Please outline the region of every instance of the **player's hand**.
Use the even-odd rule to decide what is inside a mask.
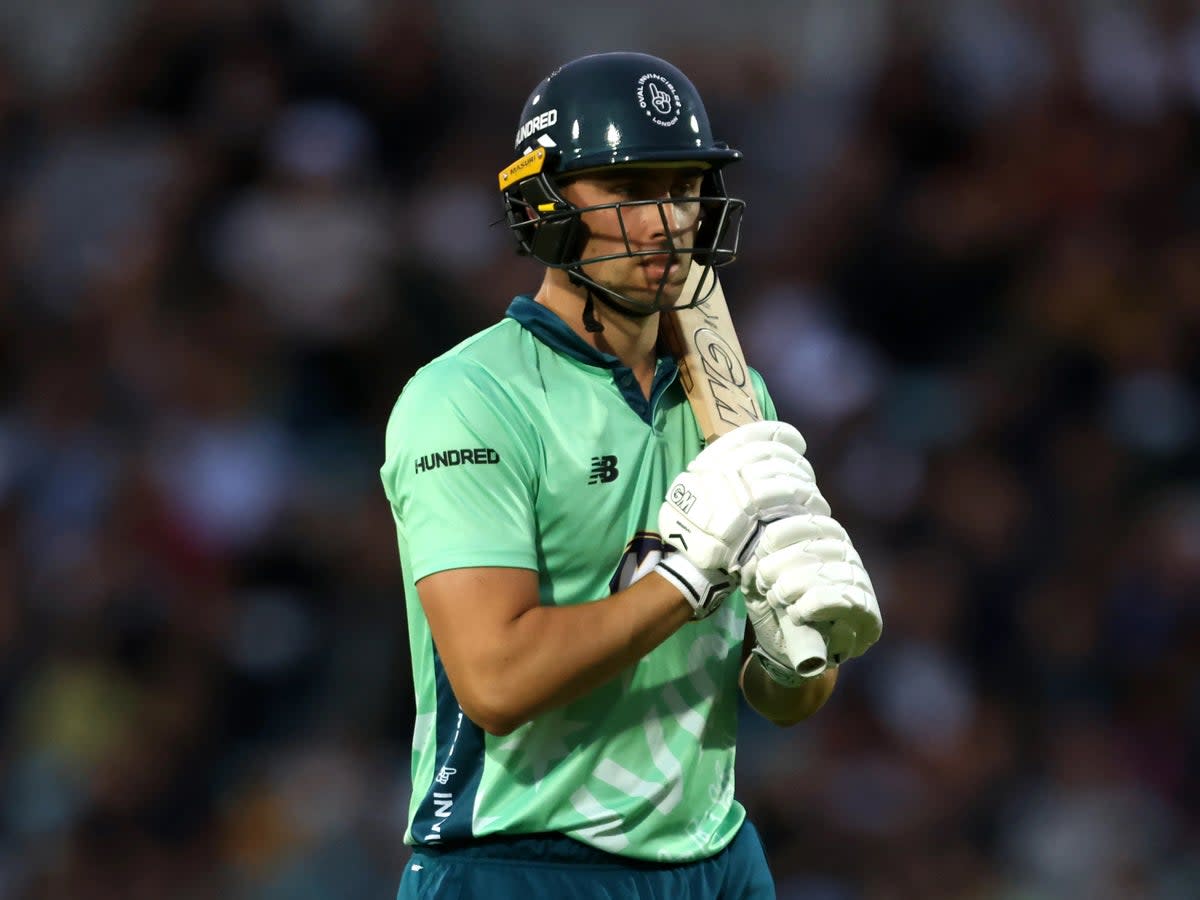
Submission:
[[[811,626],[825,636],[830,667],[861,655],[880,638],[882,620],[872,583],[849,537],[840,524],[828,516],[805,513],[774,521],[765,526],[740,574],[749,609],[753,598],[760,598],[780,616],[787,616],[793,624]]]
[[[756,422],[734,430],[706,447],[672,483],[659,513],[660,534],[670,549],[657,569],[680,588],[700,619],[712,613],[739,582],[735,575],[748,559],[764,520],[805,510],[807,504],[828,512],[828,507],[815,485],[810,464],[803,458],[804,441],[792,426],[776,422]]]

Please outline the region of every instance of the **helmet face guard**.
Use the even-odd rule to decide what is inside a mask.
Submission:
[[[654,299],[649,303],[623,295],[595,282],[582,271],[583,267],[613,259],[668,256],[672,261],[718,267],[732,262],[737,255],[744,202],[727,196],[719,170],[711,170],[703,175],[699,196],[621,201],[578,207],[563,199],[547,176],[541,172],[522,181],[515,190],[505,192],[505,218],[518,243],[519,252],[531,256],[547,266],[570,271],[574,278],[630,306],[636,313],[647,314],[667,308],[691,307],[707,298],[707,292],[666,307],[663,296],[670,279],[670,267],[664,269]],[[614,252],[583,256],[591,233],[582,216],[610,210],[619,230],[623,248]],[[659,219],[664,240],[661,246],[638,249],[632,243],[626,223],[626,214],[642,216],[650,206]]]
[[[706,299],[715,282],[670,306],[663,305],[672,267],[665,266],[653,301],[637,300],[599,284],[583,272],[583,267],[608,260],[666,255],[673,261],[717,267],[733,261],[737,254],[744,201],[728,197],[720,167],[741,158],[741,153],[713,139],[701,98],[685,75],[665,61],[638,53],[607,53],[584,57],[560,68],[537,87],[526,104],[515,143],[521,157],[498,175],[507,222],[520,251],[550,267],[567,270],[575,280],[617,301],[635,315],[647,315],[662,309],[692,306]],[[700,195],[616,202],[580,207],[568,202],[558,190],[562,183],[586,172],[620,166],[632,168],[657,167],[702,168]],[[606,211],[616,223],[625,247],[620,251],[583,257],[590,234],[584,215]],[[666,239],[660,247],[636,249],[630,239],[625,216],[632,214],[644,219],[647,207],[654,206]]]

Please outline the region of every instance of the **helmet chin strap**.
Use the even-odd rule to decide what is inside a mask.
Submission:
[[[583,322],[586,330],[591,333],[603,333],[604,327],[595,315],[594,302],[597,298],[615,312],[628,318],[639,319],[645,318],[661,310],[657,308],[638,309],[625,304],[636,302],[604,287],[581,273],[578,269],[568,269],[568,277],[571,283],[581,287],[585,290],[586,298],[583,310]]]
[[[590,333],[598,333],[603,332],[604,328],[601,322],[596,318],[594,310],[594,296],[590,288],[585,288],[586,292],[586,299],[583,311],[583,322],[586,330]]]

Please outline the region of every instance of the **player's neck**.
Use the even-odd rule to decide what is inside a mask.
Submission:
[[[601,331],[588,331],[584,321],[585,293],[581,290],[556,284],[547,279],[533,299],[552,310],[583,340],[592,347],[616,357],[629,368],[644,386],[652,381],[657,360],[658,313],[639,318],[622,315],[605,303],[597,300],[592,303],[592,313],[601,327]]]

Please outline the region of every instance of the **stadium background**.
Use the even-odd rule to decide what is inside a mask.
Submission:
[[[537,276],[499,227],[495,186],[525,94],[553,65],[594,49],[642,49],[672,59],[698,83],[719,132],[747,154],[728,180],[749,203],[742,257],[725,282],[748,354],[767,377],[782,414],[807,432],[820,481],[873,571],[887,622],[883,642],[845,675],[833,703],[808,725],[783,732],[747,718],[739,758],[739,792],[761,828],[784,900],[1195,898],[1200,882],[1200,397],[1200,16],[1194,3],[845,0],[567,4],[478,0],[378,4],[363,0],[5,0],[0,18],[0,897],[25,900],[389,898],[402,866],[411,697],[393,529],[377,478],[386,412],[413,367],[499,315]]]

